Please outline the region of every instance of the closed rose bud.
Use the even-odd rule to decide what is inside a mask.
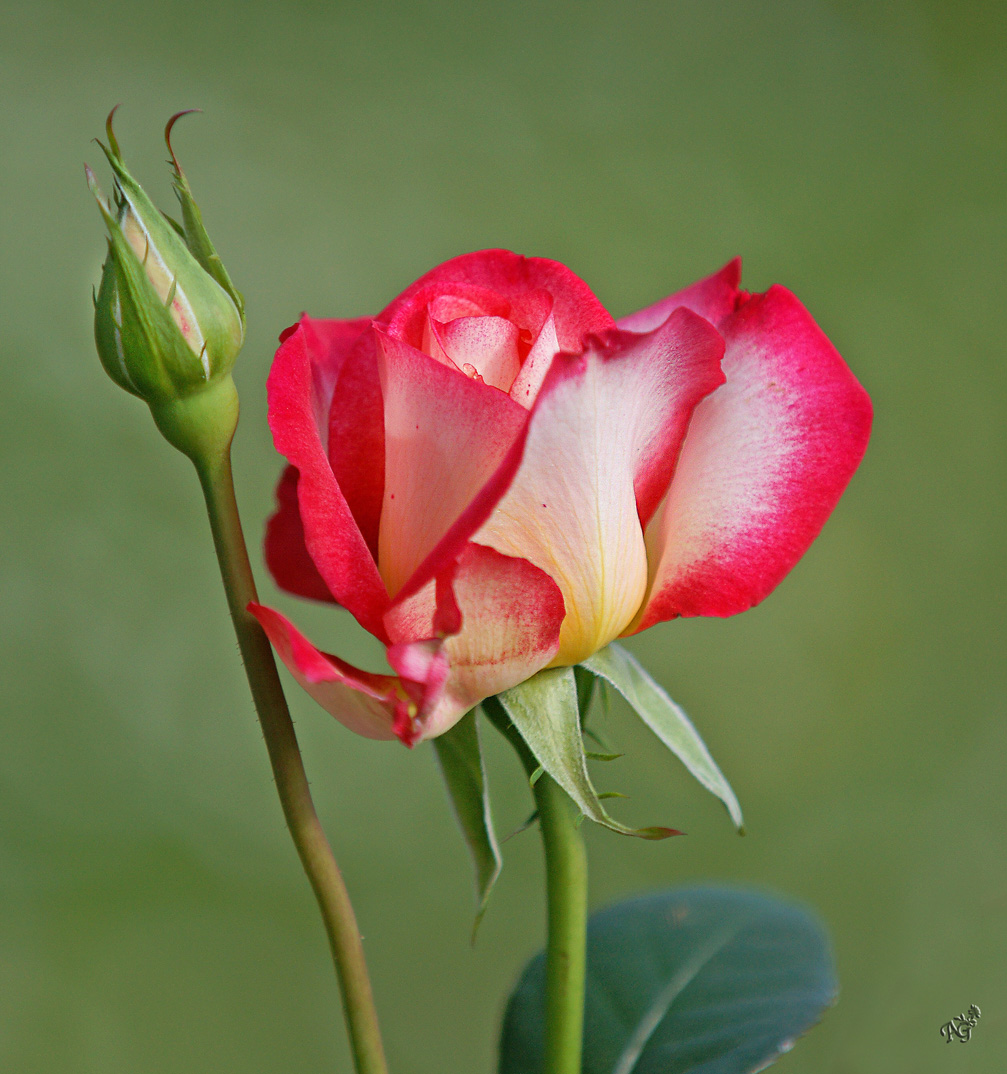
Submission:
[[[110,145],[102,147],[114,173],[114,202],[106,201],[90,168],[84,170],[108,229],[108,253],[95,302],[95,341],[105,371],[121,387],[147,401],[167,438],[188,453],[189,430],[172,428],[194,408],[183,403],[209,392],[236,421],[236,405],[229,376],[244,339],[243,305],[209,239],[183,173],[172,154],[176,190],[183,210],[180,224],[158,210],[124,164],[109,118],[106,127]],[[206,423],[209,398],[195,406],[199,422]],[[176,115],[165,130],[167,139]]]

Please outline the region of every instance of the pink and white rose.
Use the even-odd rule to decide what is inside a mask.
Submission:
[[[493,250],[458,257],[424,275],[375,318],[301,321],[284,335],[268,381],[270,421],[276,447],[288,460],[266,536],[266,560],[281,589],[341,605],[385,645],[393,675],[364,672],[316,648],[281,614],[260,604],[251,606],[288,669],[318,702],[352,730],[372,738],[398,737],[408,745],[443,733],[481,699],[517,685],[543,668],[577,664],[615,639],[679,616],[726,616],[748,609],[770,593],[814,540],[863,456],[871,425],[871,401],[829,341],[794,295],[778,285],[757,296],[739,290],[740,262],[616,323],[583,281],[560,263]]]

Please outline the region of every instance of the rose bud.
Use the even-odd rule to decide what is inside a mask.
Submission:
[[[226,426],[236,419],[236,400],[230,374],[244,339],[243,301],[229,278],[203,226],[199,211],[173,152],[174,187],[182,209],[181,224],[159,211],[125,166],[112,127],[112,113],[106,124],[109,146],[101,145],[114,174],[114,204],[107,203],[90,168],[85,165],[86,177],[109,231],[108,252],[95,302],[95,342],[104,369],[117,384],[148,402],[159,426],[171,442],[190,454],[208,434],[215,441],[226,435]],[[165,138],[171,153],[170,134],[176,115],[166,127]]]
[[[815,539],[861,459],[871,427],[871,401],[830,342],[795,296],[778,285],[758,296],[739,290],[740,262],[617,323],[581,279],[556,262],[494,250],[458,257],[423,276],[373,320],[302,320],[284,335],[268,381],[270,421],[275,443],[288,462],[266,538],[266,560],[279,586],[297,595],[338,603],[384,643],[394,675],[365,673],[314,647],[283,615],[262,606],[252,607],[284,662],[306,690],[344,724],[369,737],[415,741],[443,734],[480,700],[516,686],[543,669],[580,664],[614,640],[678,616],[727,616],[743,611],[769,595]]]

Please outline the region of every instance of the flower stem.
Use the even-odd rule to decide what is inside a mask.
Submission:
[[[581,1074],[586,960],[587,897],[587,857],[583,838],[576,823],[576,811],[566,792],[548,775],[543,774],[534,784],[534,795],[538,809],[546,863],[548,915],[546,978],[545,1074]]]
[[[538,761],[496,697],[482,701],[483,712],[515,749],[533,785],[545,857],[547,897],[545,1048],[544,1074],[581,1074],[586,969],[587,895],[588,870],[586,848],[577,823],[578,813],[571,799],[552,778],[540,770]],[[590,692],[586,691],[580,699],[582,710],[590,701]]]
[[[227,600],[287,825],[319,905],[335,963],[352,1053],[358,1074],[388,1074],[359,930],[346,886],[313,805],[299,747],[268,639],[246,606],[257,597],[235,498],[229,448],[210,457],[193,458],[204,494]]]

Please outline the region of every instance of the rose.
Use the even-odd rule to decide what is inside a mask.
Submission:
[[[780,582],[818,533],[864,453],[871,420],[870,400],[824,334],[791,292],[776,286],[758,296],[738,290],[740,262],[616,324],[581,279],[557,262],[489,250],[450,260],[415,282],[374,320],[302,320],[283,335],[269,379],[270,422],[277,449],[288,458],[266,540],[266,560],[281,589],[342,605],[385,644],[394,675],[366,673],[318,650],[282,615],[258,604],[251,607],[294,677],[332,714],[359,734],[413,742],[443,733],[481,699],[514,686],[545,667],[576,664],[618,637],[678,616],[735,614],[760,601]]]

